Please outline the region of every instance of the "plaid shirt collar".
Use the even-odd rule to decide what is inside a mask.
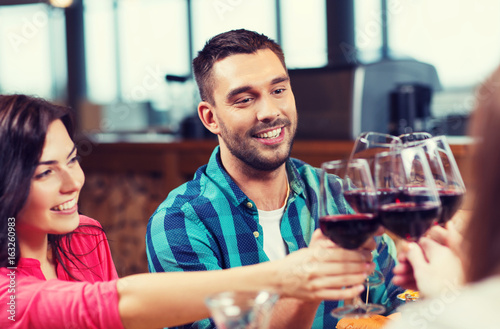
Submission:
[[[216,185],[221,189],[231,203],[235,205],[245,204],[251,200],[247,197],[226,171],[222,163],[220,155],[220,146],[217,146],[214,150],[207,165],[206,172],[207,176],[211,178]],[[297,168],[291,159],[289,157],[286,161],[286,168],[291,191],[290,195],[292,198],[296,195],[302,194],[305,199],[306,196],[304,192],[305,184],[300,176]]]

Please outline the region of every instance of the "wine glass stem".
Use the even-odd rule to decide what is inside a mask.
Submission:
[[[353,297],[352,304],[355,308],[356,309],[364,309],[365,307],[365,306],[360,296]]]
[[[369,304],[368,303],[369,298],[370,286],[369,280],[367,280],[366,285],[366,298],[365,305]]]

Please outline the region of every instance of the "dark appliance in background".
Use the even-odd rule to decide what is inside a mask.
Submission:
[[[386,133],[394,132],[394,127],[408,131],[409,129],[420,130],[419,122],[426,123],[430,118],[430,98],[424,102],[425,89],[430,91],[429,97],[435,91],[441,90],[441,85],[435,67],[429,64],[412,60],[387,60],[374,63],[337,68],[327,67],[323,68],[290,70],[291,85],[295,96],[299,118],[299,124],[297,132],[297,139],[321,139],[354,140],[361,132],[370,131]],[[406,99],[402,95],[402,86],[407,86],[406,92],[413,88],[414,95]],[[391,96],[396,100],[391,108]],[[395,112],[391,117],[391,110]]]
[[[390,94],[390,112],[389,133],[396,136],[407,133],[420,131],[431,132],[432,128],[431,123],[431,112],[430,108],[433,89],[428,85],[416,83],[404,83],[397,86]]]
[[[217,135],[212,134],[203,124],[199,118],[197,113],[197,103],[192,105],[196,107],[190,111],[195,113],[187,114],[180,120],[178,129],[175,133],[181,137],[185,139],[214,139]],[[184,85],[189,82],[193,83],[191,76],[181,76],[168,74],[164,77],[169,84],[176,83],[182,85]],[[188,90],[186,93],[187,97],[191,97],[189,95]],[[197,95],[197,88],[196,93]]]

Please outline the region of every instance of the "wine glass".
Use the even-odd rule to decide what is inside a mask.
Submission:
[[[357,137],[351,154],[350,159],[363,158],[367,160],[370,166],[372,177],[375,177],[375,159],[377,154],[389,151],[396,151],[402,148],[403,144],[400,138],[392,135],[375,132],[364,132]],[[385,203],[391,200],[395,200],[395,198],[399,193],[399,189],[390,181],[378,180],[374,180],[376,191],[377,189],[377,198],[380,205],[382,200]]]
[[[403,144],[408,143],[420,141],[427,139],[432,138],[432,135],[430,133],[424,132],[410,132],[412,133],[408,133],[400,135],[399,137],[401,140]]]
[[[269,327],[271,314],[275,304],[279,298],[279,294],[269,291],[264,290],[260,291],[230,291],[218,293],[207,297],[206,304],[209,309],[213,319],[218,328],[235,329],[265,329]]]
[[[323,234],[344,249],[354,250],[360,248],[378,229],[380,225],[377,212],[377,198],[367,161],[363,159],[354,159],[350,160],[336,160],[323,163],[321,167],[322,171],[320,187],[319,209],[320,215],[319,223]],[[334,317],[341,318],[346,316],[359,317],[384,313],[385,306],[368,303],[369,288],[384,283],[384,276],[378,271],[374,271],[367,279],[365,283],[367,287],[367,299],[364,305],[359,296],[355,298],[353,304],[334,309],[331,313]],[[342,193],[348,204],[346,209],[339,209],[331,196]]]
[[[429,165],[426,154],[423,148],[418,146],[376,154],[375,161],[375,186],[387,186],[390,193],[383,196],[379,194],[379,215],[382,225],[397,236],[407,241],[416,241],[429,229],[440,214],[441,204],[437,189]]]
[[[367,160],[370,167],[371,173],[373,177],[374,171],[374,163],[375,155],[381,152],[387,151],[394,150],[401,148],[403,144],[400,138],[392,135],[375,132],[365,132],[361,134],[356,138],[350,157],[350,160],[358,158],[362,158]]]
[[[404,147],[422,147],[426,153],[427,157],[438,191],[441,202],[442,210],[437,223],[443,226],[450,220],[459,208],[462,203],[466,189],[454,157],[450,147],[445,136],[438,136],[430,138],[406,143]]]

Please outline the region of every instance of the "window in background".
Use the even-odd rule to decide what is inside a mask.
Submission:
[[[382,52],[382,27],[381,0],[357,0],[355,3],[355,25],[354,29],[355,35],[355,46],[358,59],[364,62],[371,62],[380,59]]]
[[[161,99],[166,93],[166,86],[165,75],[169,74],[187,77],[190,73],[188,25],[187,18],[187,2],[183,0],[145,0],[141,1],[129,0],[121,0],[118,4],[119,22],[119,50],[121,69],[121,96],[124,101],[145,101],[151,99]]]
[[[170,87],[165,80],[166,74],[181,76],[189,76],[190,72],[187,2],[183,0],[145,0],[141,1],[129,0],[85,0],[85,21],[87,68],[88,98],[91,102],[104,105],[104,116],[114,123],[106,126],[111,130],[142,130],[150,126],[167,126],[173,119],[177,124],[185,112],[184,107],[192,107],[193,97],[184,95],[182,99],[173,99],[178,93],[171,91],[178,86]],[[179,104],[188,101],[189,105]]]
[[[110,103],[118,99],[118,89],[117,62],[120,60],[117,58],[115,25],[113,0],[85,0],[84,5],[84,26],[87,87],[88,99],[92,102],[100,104]]]
[[[306,2],[302,0],[280,0],[281,32],[281,44],[286,57],[286,63],[289,68],[299,68],[322,67],[328,65],[327,33],[326,14],[326,4],[325,0],[310,0]]]
[[[142,107],[147,113],[147,125],[159,127],[163,129],[176,131],[181,120],[195,109],[193,93],[188,83],[168,83],[165,78],[167,74],[182,77],[190,76],[189,38],[188,29],[188,12],[187,1],[183,0],[121,0],[118,4],[119,48],[121,87],[121,99],[125,102],[135,104]]]
[[[398,54],[409,56],[421,61],[435,65],[439,74],[442,85],[448,89],[470,87],[480,82],[499,64],[500,52],[500,21],[498,17],[500,10],[500,2],[496,0],[461,1],[447,0],[436,1],[428,0],[405,1],[397,0],[389,0],[388,7],[394,8],[393,12],[388,15],[389,33],[389,47]]]
[[[222,32],[230,30],[243,28],[265,34],[274,40],[278,40],[277,29],[277,17],[275,1],[265,0],[239,1],[221,0],[223,1],[203,0],[192,0],[192,29],[193,56],[195,57],[198,51],[201,50],[208,39]]]
[[[466,131],[467,119],[473,107],[475,89],[495,68],[499,64],[500,52],[500,21],[498,17],[500,10],[500,2],[493,0],[461,1],[447,0],[438,1],[426,0],[405,1],[401,0],[360,0],[355,2],[355,13],[356,51],[361,62],[372,62],[381,58],[383,46],[388,48],[389,58],[401,59],[410,58],[434,65],[438,73],[443,90],[434,93],[431,107],[433,116],[443,121],[445,126],[453,126],[448,132],[455,130],[460,134]],[[382,18],[384,14],[387,22],[387,30],[383,31]],[[387,34],[387,43],[384,45],[383,32]]]
[[[0,92],[5,93],[23,93],[37,96],[53,100],[60,100],[65,97],[67,73],[66,73],[64,19],[63,10],[51,7],[45,4],[30,4],[28,5],[17,5],[0,7],[0,35],[4,36],[0,41]]]
[[[127,113],[148,112],[145,116],[127,116],[119,125],[113,124],[113,129],[141,130],[146,124],[175,130],[183,117],[194,113],[199,98],[195,83],[191,78],[191,61],[210,37],[228,30],[243,28],[263,33],[277,41],[283,40],[288,65],[292,68],[319,67],[327,64],[327,53],[325,0],[311,0],[305,5],[302,0],[280,1],[280,13],[277,12],[277,0],[230,1],[194,0],[190,2],[183,0],[85,0],[84,9],[88,96],[90,102],[104,105],[104,113],[123,112],[109,107],[122,103],[133,104],[134,110],[127,109]],[[166,74],[188,79],[184,82],[176,80],[165,81]],[[277,32],[280,20],[281,36]],[[136,125],[132,125],[127,121],[134,121]]]

